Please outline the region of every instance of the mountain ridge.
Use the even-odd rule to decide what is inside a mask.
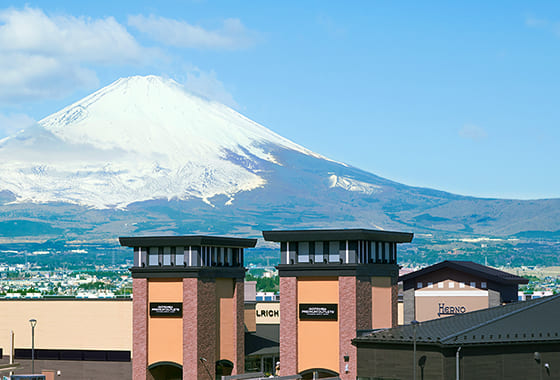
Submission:
[[[66,239],[109,239],[126,234],[238,233],[247,236],[258,236],[260,230],[275,228],[348,228],[352,227],[403,230],[420,233],[452,234],[464,236],[492,235],[507,236],[535,231],[554,233],[560,229],[560,198],[530,201],[470,197],[438,190],[404,185],[317,154],[283,137],[223,105],[205,100],[188,93],[176,82],[153,76],[124,78],[41,120],[38,125],[0,142],[0,220],[14,232],[13,222],[20,220],[37,223],[35,231],[45,231],[43,238],[56,238],[53,231]],[[16,236],[25,236],[23,230]]]

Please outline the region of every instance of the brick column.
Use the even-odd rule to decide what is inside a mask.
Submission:
[[[357,354],[357,348],[351,344],[351,340],[356,337],[357,321],[357,281],[356,277],[350,276],[343,276],[339,278],[339,370],[341,380],[354,380],[357,376],[357,362],[356,358]],[[344,355],[349,355],[349,362],[344,362]],[[345,371],[346,365],[348,365],[348,372]]]
[[[357,290],[356,299],[357,314],[356,316],[357,322],[356,328],[359,330],[368,330],[372,328],[372,292],[371,277],[364,277],[362,278],[357,278]]]
[[[135,278],[133,282],[133,358],[132,375],[133,379],[147,379],[147,374],[148,356],[147,358],[148,344],[148,280]]]
[[[197,325],[198,329],[197,345],[193,347],[198,353],[197,357],[198,369],[198,376],[191,378],[193,379],[204,380],[214,379],[215,375],[215,366],[217,359],[217,326],[218,322],[216,292],[216,282],[212,279],[200,278],[198,281],[197,292],[198,312],[197,317],[198,321]],[[205,364],[199,360],[201,357],[206,359]],[[185,379],[190,379],[190,376]]]
[[[280,376],[284,376],[293,375],[298,373],[298,354],[297,350],[298,344],[298,332],[297,330],[298,324],[297,277],[280,277],[280,368]]]
[[[198,324],[198,278],[184,278],[183,281],[183,379],[194,379],[198,378],[198,365],[199,367],[197,323]]]
[[[245,357],[244,346],[245,331],[244,330],[244,279],[235,279],[234,298],[234,346],[235,350],[234,355],[235,355],[234,366],[232,373],[234,375],[244,373],[244,361]]]

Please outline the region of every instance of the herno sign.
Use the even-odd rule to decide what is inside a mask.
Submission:
[[[440,303],[438,304],[439,306],[438,317],[444,315],[452,315],[465,313],[467,309],[466,308],[465,306],[446,306],[445,303]]]
[[[182,317],[182,303],[150,303],[150,317]]]
[[[299,316],[300,320],[319,320],[336,321],[338,317],[338,304],[299,304]]]

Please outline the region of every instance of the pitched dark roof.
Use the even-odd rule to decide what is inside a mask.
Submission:
[[[399,277],[399,281],[407,281],[443,269],[448,268],[485,278],[494,282],[504,284],[527,284],[529,281],[525,278],[473,262],[469,261],[453,261],[447,260],[422,269]]]
[[[157,236],[135,237],[119,237],[119,241],[122,246],[135,247],[150,247],[173,246],[214,246],[240,248],[246,248],[253,247],[257,244],[257,239],[250,239],[214,236],[198,235],[192,235],[188,236]]]
[[[248,356],[273,355],[279,355],[279,324],[272,324],[270,325],[257,325],[256,331],[251,333],[246,331],[245,335],[245,354]]]
[[[413,235],[412,233],[365,229],[327,229],[315,230],[312,229],[308,230],[285,230],[263,231],[263,236],[266,241],[282,242],[291,241],[324,241],[347,240],[364,240],[386,242],[407,243],[412,241]]]
[[[438,319],[422,322],[416,327],[417,342],[424,344],[432,344],[456,346],[461,345],[494,344],[509,344],[519,342],[560,342],[560,325],[557,320],[560,313],[560,294],[527,301],[514,302],[506,305]],[[415,327],[411,324],[388,329],[364,332],[352,341],[356,345],[363,343],[395,343],[412,344]]]

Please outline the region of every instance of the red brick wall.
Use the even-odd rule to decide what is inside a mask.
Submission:
[[[357,278],[357,285],[356,304],[357,302],[356,328],[361,330],[372,329],[372,289],[371,280],[368,276],[367,278]]]
[[[133,367],[132,369],[133,379],[147,379],[147,356],[148,316],[148,283],[147,279],[133,279],[133,353]]]
[[[297,300],[297,277],[280,277],[280,292],[281,296],[280,309],[280,376],[286,376],[296,374],[298,366],[297,337],[297,323],[298,319]]]
[[[198,377],[199,356],[198,355],[198,336],[197,332],[198,316],[198,279],[194,278],[184,278],[183,281],[183,379],[194,379]]]
[[[244,339],[245,335],[244,328],[244,279],[237,279],[235,282],[234,296],[235,310],[234,320],[236,331],[234,346],[236,348],[235,352],[236,358],[234,362],[234,368],[232,374],[240,374],[244,373],[244,360],[245,356],[244,349]]]
[[[218,323],[217,316],[216,285],[215,280],[203,279],[199,279],[197,288],[198,304],[198,321],[197,325],[198,331],[198,340],[197,345],[198,355],[198,359],[202,357],[207,360],[205,364],[198,360],[198,373],[197,379],[205,380],[209,378],[208,371],[212,374],[213,379],[215,371],[215,365],[217,358],[217,327]]]
[[[339,375],[342,380],[346,380],[355,379],[357,375],[356,364],[357,348],[351,344],[351,340],[356,337],[357,321],[357,281],[356,277],[345,277],[339,277],[339,358]],[[344,362],[343,356],[349,356],[349,362]],[[345,371],[346,364],[348,364],[348,372]]]

